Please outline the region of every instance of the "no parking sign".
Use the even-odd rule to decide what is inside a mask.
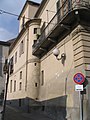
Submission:
[[[76,73],[73,78],[74,82],[81,85],[85,80],[85,78],[83,74],[81,73]]]

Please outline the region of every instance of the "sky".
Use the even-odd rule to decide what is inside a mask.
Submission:
[[[19,22],[17,18],[18,18],[18,17],[10,15],[3,13],[1,13],[0,16],[0,41],[5,41],[15,38],[18,34],[18,30]],[[12,13],[18,15],[19,15],[26,1],[27,0],[0,0],[0,10],[6,11],[10,13]],[[40,0],[32,0],[32,1],[40,3],[42,1]]]

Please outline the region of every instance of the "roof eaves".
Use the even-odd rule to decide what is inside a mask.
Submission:
[[[10,42],[0,41],[0,45],[6,46],[10,46],[12,44],[8,43]]]

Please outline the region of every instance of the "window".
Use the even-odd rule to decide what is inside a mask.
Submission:
[[[23,16],[22,21],[22,30],[24,28],[25,20],[25,16]]]
[[[22,71],[20,71],[20,79],[22,79]]]
[[[20,44],[20,48],[19,55],[20,57],[24,52],[24,44],[23,39]]]
[[[20,98],[19,101],[19,107],[21,107],[21,103],[22,103]]]
[[[56,4],[56,8],[58,13],[57,16],[57,20],[60,20],[60,0],[58,0]]]
[[[22,82],[20,82],[19,85],[19,90],[22,90]]]
[[[39,86],[38,85],[38,83],[35,83],[35,87]]]
[[[14,70],[14,66],[13,59],[14,58],[13,56],[10,60],[10,74],[12,74]]]
[[[35,45],[37,42],[37,40],[32,41],[34,42]]]
[[[34,63],[35,67],[37,64],[38,63]]]
[[[42,70],[41,73],[41,85],[45,84],[44,83],[44,70]]]
[[[17,51],[15,54],[15,64],[17,61]]]
[[[12,91],[12,79],[10,82],[10,94]]]
[[[70,1],[67,1],[63,0],[62,11],[63,9],[62,13],[63,11],[63,15],[67,15],[66,14],[69,10],[71,6],[71,5]]]
[[[60,8],[60,0],[58,0],[56,4],[57,12]]]
[[[16,81],[14,81],[14,93],[16,90]]]
[[[67,9],[67,4],[64,4],[63,7],[63,14],[64,16],[67,12],[68,8]]]
[[[34,28],[34,34],[37,34],[37,28]]]

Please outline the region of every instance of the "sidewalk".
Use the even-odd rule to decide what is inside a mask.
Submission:
[[[6,107],[5,120],[52,120],[52,119],[42,113],[37,112],[33,113],[35,112],[31,113],[25,113],[21,112],[18,110],[12,107],[8,106]]]

